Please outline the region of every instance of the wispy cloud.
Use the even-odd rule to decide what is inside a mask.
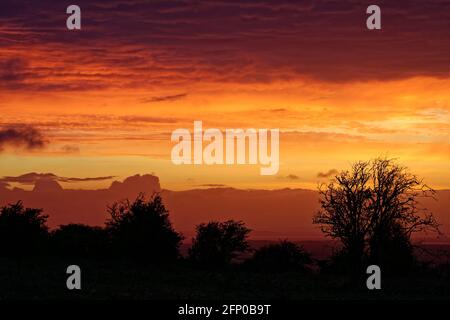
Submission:
[[[171,118],[156,117],[142,116],[124,116],[120,117],[120,120],[130,123],[136,122],[149,123],[175,123],[179,122],[179,119]]]
[[[163,96],[159,96],[148,98],[141,99],[141,102],[144,103],[150,103],[161,102],[174,101],[182,99],[188,96],[188,94],[187,93],[183,93],[181,94],[171,95]]]
[[[5,176],[0,179],[0,183],[18,183],[27,185],[34,184],[39,180],[43,179],[44,180],[48,180],[62,182],[66,182],[70,183],[75,182],[101,181],[110,180],[116,177],[114,176],[92,177],[83,178],[75,177],[62,177],[52,173],[40,173],[33,172],[17,176]]]

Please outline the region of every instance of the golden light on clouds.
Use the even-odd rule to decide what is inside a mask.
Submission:
[[[437,188],[450,188],[450,53],[448,28],[441,28],[449,19],[447,12],[436,12],[433,0],[421,7],[409,6],[402,10],[402,21],[398,20],[399,6],[383,5],[385,31],[370,33],[355,18],[361,9],[353,4],[343,4],[331,13],[318,3],[294,6],[290,3],[230,3],[214,2],[173,4],[173,8],[160,7],[138,1],[128,1],[126,7],[113,1],[107,5],[94,1],[82,2],[84,23],[81,32],[68,33],[59,15],[66,8],[43,3],[34,9],[29,6],[11,6],[6,15],[0,17],[0,92],[1,130],[19,126],[30,126],[40,131],[49,142],[45,147],[32,150],[5,143],[1,146],[0,175],[20,174],[31,171],[88,176],[112,175],[122,178],[132,174],[153,172],[158,175],[166,188],[187,188],[202,184],[220,184],[248,188],[316,187],[318,173],[347,167],[350,162],[384,155],[398,158]],[[195,120],[202,120],[205,128],[280,128],[280,173],[274,177],[259,177],[258,166],[174,166],[170,160],[170,133],[177,128],[191,129]],[[409,25],[419,22],[421,27],[411,34]],[[80,183],[78,187],[88,187],[88,183]]]
[[[422,78],[400,80],[333,83],[300,79],[293,81],[254,85],[240,84],[213,85],[209,84],[179,88],[178,92],[189,92],[189,94],[170,94],[166,91],[147,93],[141,89],[87,91],[76,95],[66,92],[43,93],[33,96],[11,94],[3,101],[9,111],[2,118],[3,125],[12,125],[26,118],[26,123],[40,129],[52,142],[48,147],[35,151],[14,151],[10,157],[21,159],[8,164],[8,171],[23,171],[40,157],[54,157],[60,167],[53,170],[78,171],[86,175],[107,163],[129,161],[128,166],[110,167],[114,172],[107,173],[124,177],[137,172],[155,172],[167,183],[166,188],[188,187],[191,181],[197,180],[195,184],[210,183],[221,183],[238,187],[314,187],[317,182],[317,173],[332,168],[344,168],[352,161],[382,155],[397,157],[421,173],[429,166],[437,171],[426,169],[427,178],[434,186],[449,187],[450,173],[446,173],[450,159],[449,117],[450,111],[450,79]],[[177,167],[170,162],[170,133],[177,128],[192,128],[194,120],[203,120],[205,128],[281,128],[280,155],[281,164],[279,176],[270,178],[259,178],[256,167],[246,166],[235,168],[225,166],[200,168],[187,166]],[[77,157],[99,163],[91,167],[78,168]],[[282,179],[294,174],[300,179]]]

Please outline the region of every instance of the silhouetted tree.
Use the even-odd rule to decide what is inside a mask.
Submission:
[[[108,235],[105,229],[98,227],[93,227],[81,224],[69,224],[67,225],[62,225],[56,230],[51,233],[51,246],[54,254],[61,256],[80,257],[98,257],[107,255],[109,251],[109,240]]]
[[[365,258],[370,258],[372,263],[380,263],[387,260],[381,257],[394,247],[406,254],[410,251],[410,237],[413,232],[429,230],[437,230],[438,226],[432,214],[424,210],[419,210],[418,205],[419,198],[433,196],[434,191],[426,186],[423,182],[405,168],[397,164],[391,159],[378,158],[372,161],[354,163],[351,171],[344,171],[338,174],[329,184],[321,186],[319,191],[321,196],[321,209],[314,218],[313,222],[321,225],[323,232],[330,237],[339,239],[343,245],[343,250],[347,253],[351,264],[356,270],[360,271]]]
[[[369,244],[369,264],[377,264],[383,267],[383,274],[403,274],[408,271],[413,267],[415,261],[414,252],[414,248],[407,234],[403,231],[401,226],[395,223],[391,227],[389,231],[371,238]]]
[[[23,257],[35,255],[43,253],[46,249],[49,233],[46,224],[48,216],[44,215],[41,209],[24,208],[23,204],[20,201],[15,204],[11,204],[0,209],[0,255],[15,257]]]
[[[254,255],[250,259],[246,260],[245,265],[249,267],[253,270],[275,272],[298,271],[304,271],[308,269],[308,265],[312,263],[312,260],[309,253],[304,250],[303,246],[300,246],[292,242],[284,240],[277,243],[267,245],[262,247],[255,251]]]
[[[177,233],[173,228],[170,222],[168,212],[165,207],[159,194],[154,194],[147,202],[141,193],[134,202],[126,201],[118,202],[107,208],[111,217],[106,223],[106,228],[111,236],[113,247],[119,254],[124,255],[132,256],[140,260],[159,262],[173,260],[179,258],[179,248],[182,238],[181,234]]]
[[[197,233],[189,250],[189,259],[205,266],[223,266],[228,264],[239,254],[248,251],[249,245],[247,241],[248,235],[251,230],[247,228],[243,222],[230,220],[223,222],[218,222],[214,221],[206,224],[201,224],[196,227]]]

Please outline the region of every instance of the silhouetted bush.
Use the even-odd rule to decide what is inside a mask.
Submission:
[[[15,204],[11,204],[0,209],[0,256],[22,257],[36,255],[44,253],[46,248],[49,234],[46,224],[48,216],[42,214],[42,209],[25,208],[20,201]]]
[[[410,271],[415,264],[415,259],[412,245],[408,237],[404,234],[399,226],[393,225],[390,231],[379,236],[371,239],[370,244],[369,263],[379,265],[385,274],[390,274],[394,275],[399,274],[405,274],[405,272]]]
[[[377,237],[373,237],[369,243],[367,251],[361,259],[361,264],[365,267],[360,272],[356,272],[354,266],[354,257],[345,247],[334,252],[326,262],[321,263],[321,271],[325,273],[342,274],[358,276],[365,276],[365,269],[370,265],[378,265],[382,270],[384,275],[403,275],[416,266],[416,261],[413,250],[413,246],[403,232],[392,230]]]
[[[353,272],[355,272],[354,264],[354,260],[351,254],[345,248],[341,248],[334,251],[328,259],[324,260],[317,261],[321,273],[327,274],[342,275],[352,275]],[[365,256],[362,261],[362,264],[367,264]],[[359,277],[363,273],[358,272]]]
[[[130,256],[142,260],[152,262],[165,262],[179,258],[179,248],[182,238],[182,236],[174,230],[169,220],[168,212],[162,202],[160,195],[155,194],[147,202],[141,193],[134,202],[124,201],[113,204],[108,210],[111,217],[106,223],[106,229],[109,233],[112,240],[113,250],[120,255]]]
[[[60,256],[81,257],[101,257],[107,255],[109,251],[109,242],[108,235],[105,229],[98,227],[93,227],[81,224],[71,224],[67,225],[63,225],[51,233],[51,245],[53,253]]]
[[[305,271],[308,269],[308,265],[312,263],[312,260],[309,253],[306,252],[303,247],[288,241],[281,241],[278,243],[266,245],[255,251],[254,255],[249,259],[245,261],[245,265],[252,270],[259,271],[277,272],[298,271]]]
[[[251,230],[245,227],[244,222],[230,220],[225,222],[210,222],[206,224],[201,224],[196,227],[197,232],[196,236],[193,240],[192,246],[189,250],[189,258],[195,262],[205,266],[223,266],[228,264],[239,254],[248,251],[249,247],[247,240],[248,235]]]

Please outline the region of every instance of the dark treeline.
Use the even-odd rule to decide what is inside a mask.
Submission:
[[[0,208],[0,256],[18,260],[39,257],[65,257],[97,260],[106,259],[125,259],[141,265],[187,265],[198,270],[221,270],[232,268],[259,273],[298,272],[304,274],[341,274],[356,278],[364,274],[368,265],[375,264],[380,266],[385,276],[415,272],[424,272],[425,265],[416,259],[411,238],[412,233],[428,230],[438,231],[438,225],[431,214],[418,212],[418,196],[432,196],[433,191],[422,184],[420,180],[392,160],[376,159],[368,162],[358,162],[348,171],[341,172],[329,184],[321,186],[321,210],[313,217],[313,223],[318,224],[326,235],[341,242],[341,246],[326,261],[316,261],[301,245],[285,240],[270,244],[255,250],[250,247],[248,240],[251,230],[241,221],[211,221],[198,225],[187,256],[183,257],[179,250],[184,237],[172,227],[167,210],[159,193],[147,199],[141,194],[137,199],[118,202],[107,208],[109,216],[103,228],[77,224],[61,225],[55,230],[49,230],[46,224],[48,216],[40,209],[26,208],[19,202]],[[448,274],[448,264],[444,271]]]
[[[114,204],[107,209],[110,217],[105,223],[105,227],[96,227],[80,224],[61,225],[57,229],[50,231],[46,224],[48,216],[40,209],[25,208],[20,201],[0,209],[0,256],[17,259],[32,258],[50,256],[97,259],[112,258],[129,259],[138,263],[167,264],[183,261],[202,268],[221,268],[240,263],[243,267],[261,271],[306,270],[313,261],[303,247],[291,242],[283,241],[265,246],[255,251],[250,248],[248,238],[251,231],[243,222],[230,220],[222,222],[213,221],[199,225],[186,258],[180,254],[180,246],[184,237],[172,227],[168,213],[158,193],[146,200],[143,194],[133,201],[126,200]],[[244,260],[239,258],[244,255],[251,257]]]

